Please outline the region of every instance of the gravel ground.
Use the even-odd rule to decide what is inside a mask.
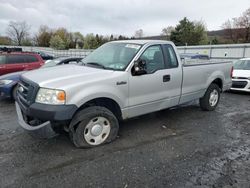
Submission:
[[[196,103],[185,107],[166,110],[132,119],[121,124],[119,137],[115,142],[94,149],[76,149],[65,134],[49,139],[37,139],[32,137],[18,126],[14,105],[8,100],[0,101],[0,187],[117,187],[158,187],[229,187],[250,188],[250,94],[238,93],[224,93],[215,112],[202,112]]]

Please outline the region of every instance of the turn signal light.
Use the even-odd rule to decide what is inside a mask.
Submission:
[[[66,97],[65,92],[63,91],[59,91],[57,94],[57,99],[61,101],[65,101]]]

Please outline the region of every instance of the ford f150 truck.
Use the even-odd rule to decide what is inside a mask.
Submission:
[[[18,90],[16,105],[19,124],[25,129],[32,132],[48,127],[52,128],[55,132],[59,132],[63,130],[68,131],[71,139],[75,146],[84,148],[97,146],[105,143],[109,143],[117,137],[119,126],[119,121],[179,105],[199,98],[201,108],[207,111],[211,111],[215,109],[218,104],[221,92],[230,89],[231,85],[232,63],[228,62],[220,62],[204,61],[186,64],[182,64],[175,46],[172,42],[162,41],[136,40],[130,40],[128,41],[116,41],[107,43],[95,50],[83,60],[81,65],[65,65],[51,68],[32,71],[22,75]]]

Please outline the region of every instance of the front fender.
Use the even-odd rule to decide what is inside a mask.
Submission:
[[[96,86],[88,87],[79,91],[71,93],[69,99],[67,100],[67,104],[74,104],[79,107],[91,100],[98,98],[108,98],[114,100],[120,107],[122,109],[128,105],[128,90],[126,86],[121,86],[113,87],[106,85],[98,85]]]

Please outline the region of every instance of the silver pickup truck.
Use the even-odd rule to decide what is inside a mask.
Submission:
[[[162,41],[136,40],[129,40],[127,41],[117,41],[106,43],[94,51],[83,60],[81,64],[71,65],[64,65],[51,68],[32,71],[24,74],[21,79],[17,93],[16,109],[17,111],[19,124],[25,129],[32,132],[48,127],[52,128],[55,132],[67,131],[76,147],[92,147],[110,142],[117,137],[119,126],[119,121],[183,104],[193,100],[199,99],[201,108],[207,111],[211,111],[215,109],[219,102],[221,92],[231,88],[232,63],[228,62],[221,62],[203,61],[185,64],[181,62],[175,46],[172,42]]]

